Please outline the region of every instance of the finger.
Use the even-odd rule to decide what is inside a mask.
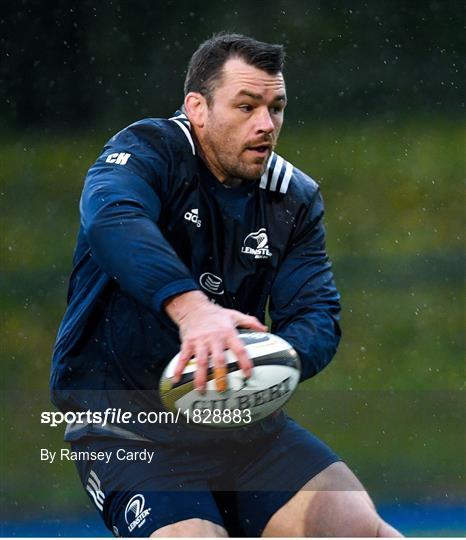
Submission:
[[[242,341],[235,335],[230,338],[227,343],[229,349],[235,354],[237,361],[238,365],[242,370],[244,372],[245,376],[249,378],[252,374],[253,363],[249,357],[245,348]]]
[[[243,313],[236,311],[235,314],[235,322],[236,326],[241,327],[247,328],[261,332],[265,332],[269,329],[256,318],[256,317],[243,314]]]
[[[225,359],[224,352],[224,343],[216,340],[217,341],[212,342],[210,346],[213,368],[214,378],[217,392],[221,393],[226,391],[228,388],[228,371]]]
[[[208,363],[208,351],[205,345],[201,343],[196,345],[195,353],[196,363],[196,370],[194,380],[194,387],[202,393],[205,393],[207,377]]]
[[[194,350],[192,346],[189,342],[183,342],[180,352],[180,354],[174,374],[173,379],[173,383],[178,383],[181,378],[183,371],[187,364],[193,356]]]

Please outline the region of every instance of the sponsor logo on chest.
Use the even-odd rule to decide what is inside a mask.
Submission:
[[[254,259],[266,259],[271,257],[273,255],[269,249],[267,232],[266,234],[266,228],[262,228],[257,231],[247,235],[243,242],[243,245],[241,249],[241,253],[254,257]]]
[[[224,295],[223,283],[222,279],[214,274],[209,272],[205,272],[199,277],[199,282],[202,288],[209,292],[213,294],[220,295]]]

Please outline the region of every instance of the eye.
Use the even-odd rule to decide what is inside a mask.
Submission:
[[[239,109],[247,113],[252,111],[253,109],[253,107],[249,104],[244,104],[239,106]]]
[[[270,109],[273,114],[279,114],[283,112],[283,107],[281,106],[272,106]]]

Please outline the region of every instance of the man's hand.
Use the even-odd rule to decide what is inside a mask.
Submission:
[[[179,327],[182,346],[179,360],[174,377],[174,383],[178,382],[186,365],[193,356],[196,358],[197,366],[194,382],[195,387],[202,392],[206,391],[207,371],[211,356],[215,373],[226,378],[226,368],[224,356],[224,351],[229,348],[238,359],[238,364],[248,378],[252,373],[252,363],[247,354],[243,344],[238,335],[236,328],[241,327],[257,331],[267,331],[267,327],[260,322],[256,317],[246,315],[236,310],[226,309],[214,304],[200,291],[191,291],[170,299],[165,305],[165,310],[171,318]],[[227,389],[220,385],[219,390]]]

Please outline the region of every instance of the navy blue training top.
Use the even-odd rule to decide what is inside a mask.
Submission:
[[[238,187],[226,187],[214,177],[197,153],[189,121],[185,115],[179,112],[171,119],[144,119],[127,127],[110,139],[87,175],[80,203],[81,220],[68,292],[68,305],[56,339],[52,367],[52,392],[63,371],[69,370],[68,356],[79,342],[93,311],[109,285],[117,288],[156,315],[164,315],[163,302],[175,294],[198,289],[221,306],[238,310],[264,321],[267,302],[272,325],[271,330],[292,344],[301,359],[303,380],[314,375],[324,368],[335,354],[340,337],[338,321],[340,304],[325,246],[322,199],[316,182],[274,152],[260,181],[245,181]]]

